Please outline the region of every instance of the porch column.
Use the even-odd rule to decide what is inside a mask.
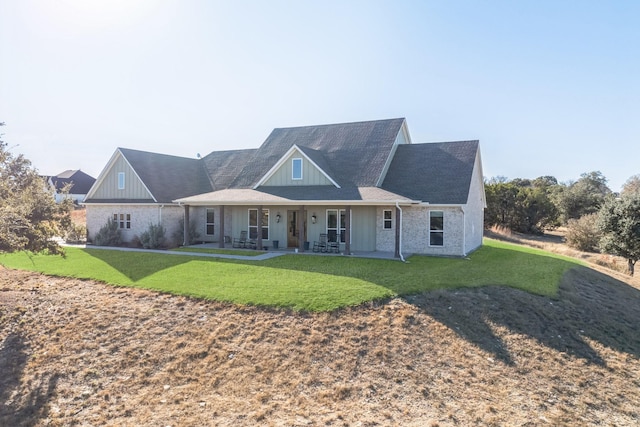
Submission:
[[[299,212],[297,216],[298,224],[297,223],[298,237],[298,247],[300,252],[304,252],[304,223],[305,219],[304,216],[304,212],[305,208],[303,204],[299,208]]]
[[[258,215],[257,221],[258,225],[257,242],[257,248],[258,250],[262,250],[263,246],[262,245],[262,231],[263,223],[262,225],[263,209],[261,204],[257,209],[257,217]]]
[[[400,227],[401,229],[400,220],[400,210],[396,205],[395,214],[395,250],[394,257],[396,258],[400,258]]]
[[[221,204],[219,211],[220,218],[219,221],[220,226],[219,227],[220,238],[219,243],[219,248],[224,248],[225,246],[225,238],[224,217],[224,211],[225,206]]]
[[[345,209],[345,255],[350,255],[351,253],[350,247],[350,243],[351,237],[350,239],[351,231],[351,221],[350,223],[351,215],[351,206],[346,206]]]
[[[189,237],[189,205],[184,205],[184,231],[183,246],[187,246],[190,244]]]

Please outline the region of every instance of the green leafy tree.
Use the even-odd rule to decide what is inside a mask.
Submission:
[[[554,227],[557,221],[558,213],[555,205],[549,196],[554,184],[548,184],[556,179],[552,177],[542,177],[533,181],[526,179],[516,179],[509,181],[503,178],[493,178],[485,183],[485,191],[487,202],[487,208],[485,212],[485,222],[487,226],[497,225],[506,227],[514,231],[535,234],[542,233],[545,229]]]
[[[635,264],[640,257],[640,195],[634,193],[634,195],[618,198],[609,197],[599,212],[598,221],[598,228],[602,231],[603,235],[600,245],[603,252],[624,257],[628,262],[628,271],[633,277]]]
[[[607,184],[607,180],[602,173],[598,171],[587,173],[583,173],[578,181],[572,183],[565,187],[557,196],[557,202],[563,223],[567,223],[571,219],[576,219],[588,214],[597,213],[607,197],[612,194]]]
[[[557,210],[547,193],[543,188],[522,187],[518,191],[515,209],[516,214],[513,221],[512,229],[525,233],[534,234],[542,234],[545,229],[552,228],[555,224],[557,217]]]
[[[53,254],[64,254],[63,250],[53,238],[62,235],[71,225],[70,211],[72,207],[70,200],[60,204],[56,204],[54,198],[47,188],[44,178],[40,177],[29,161],[22,155],[14,156],[9,150],[6,143],[0,139],[0,252],[11,252],[23,250],[35,252],[47,252]]]

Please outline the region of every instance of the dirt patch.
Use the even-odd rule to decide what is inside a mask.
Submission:
[[[604,275],[583,268],[568,275],[558,299],[543,298],[503,287],[433,293],[324,314],[305,314],[234,306],[132,289],[116,288],[95,282],[47,277],[35,273],[0,270],[0,425],[116,425],[120,426],[271,425],[417,425],[421,426],[480,425],[637,425],[640,421],[640,345],[637,324],[640,314],[640,292],[635,288]]]

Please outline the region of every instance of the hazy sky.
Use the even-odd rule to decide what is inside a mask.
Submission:
[[[480,139],[485,175],[530,178],[551,174],[563,182],[578,179],[581,173],[600,169],[615,192],[632,175],[640,173],[640,0],[520,1],[324,1],[56,0],[0,0],[0,120],[7,124],[0,131],[14,153],[23,153],[43,175],[79,168],[96,178],[118,146],[189,157],[217,150],[259,147],[273,128],[406,117],[413,143]]]

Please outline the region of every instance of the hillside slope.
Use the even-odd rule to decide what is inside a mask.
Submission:
[[[573,269],[566,276],[558,299],[545,298],[502,287],[437,292],[329,313],[307,314],[234,306],[131,289],[117,288],[94,282],[49,277],[27,272],[0,270],[0,425],[24,426],[39,425],[187,426],[204,425],[403,425],[430,426],[467,425],[637,425],[640,421],[640,290],[588,268]]]

